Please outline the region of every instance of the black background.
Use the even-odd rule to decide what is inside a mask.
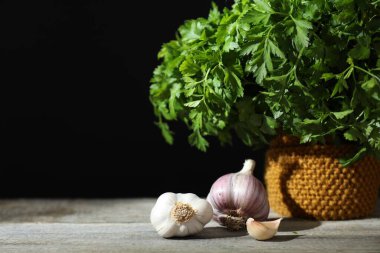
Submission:
[[[163,43],[173,39],[178,26],[185,20],[207,15],[212,1],[201,0],[185,1],[55,1],[51,0],[25,1],[8,0],[0,2],[0,21],[1,75],[0,84],[3,89],[1,115],[1,174],[0,197],[126,197],[157,196],[165,191],[182,192],[192,192],[205,197],[213,181],[223,174],[239,170],[245,158],[251,157],[258,160],[257,176],[262,179],[263,152],[254,151],[235,140],[233,147],[221,147],[215,140],[211,140],[211,147],[207,153],[203,153],[189,146],[187,142],[187,131],[181,123],[174,124],[175,143],[172,147],[165,143],[154,123],[154,118],[149,99],[149,83],[153,70],[158,63],[156,55]],[[231,1],[215,1],[219,6],[229,6]]]

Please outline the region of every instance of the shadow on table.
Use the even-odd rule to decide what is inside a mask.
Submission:
[[[317,227],[321,225],[321,221],[303,219],[291,218],[283,218],[283,219],[278,230],[280,232],[294,232],[294,235],[277,235],[269,241],[281,242],[288,241],[295,239],[301,236],[295,231],[300,231],[312,229]],[[229,238],[236,237],[240,237],[245,236],[248,234],[246,230],[236,231],[231,231],[223,227],[207,227],[199,233],[193,236],[181,238],[182,237],[173,238],[171,239],[179,240],[206,239]]]
[[[285,242],[293,240],[299,237],[303,236],[305,235],[281,235],[277,234],[272,238],[271,239],[264,241],[267,242]]]
[[[278,231],[283,232],[289,232],[307,230],[312,229],[317,227],[321,225],[321,222],[316,220],[299,219],[293,218],[283,218],[283,220],[282,220]]]
[[[182,237],[171,238],[177,240],[183,240],[202,239],[210,239],[225,238],[240,237],[245,236],[248,234],[246,230],[236,231],[230,231],[223,227],[207,227],[199,233],[193,236],[180,238]]]
[[[242,237],[248,235],[247,231],[246,230],[236,231],[230,231],[223,227],[206,227],[203,231],[196,235],[187,237],[180,237],[170,238],[173,240],[183,240],[204,239],[212,239],[225,238]],[[292,240],[302,236],[304,235],[280,235],[278,234],[274,237],[266,241],[271,242],[284,242]]]

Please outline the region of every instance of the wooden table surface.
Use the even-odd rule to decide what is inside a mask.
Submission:
[[[149,222],[149,213],[155,202],[155,199],[69,200],[43,200],[0,200],[0,253],[17,252],[128,252],[198,252],[202,253],[213,252],[319,252],[380,252],[380,205],[378,200],[376,212],[370,218],[344,221],[326,221],[322,222],[289,218],[284,219],[276,236],[268,241],[257,241],[253,239],[244,232],[230,232],[213,222],[209,223],[201,233],[195,236],[181,239],[164,239],[158,236]],[[269,217],[278,217],[273,211]]]

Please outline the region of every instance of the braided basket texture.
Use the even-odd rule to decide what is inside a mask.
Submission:
[[[342,167],[337,159],[351,153],[355,148],[351,146],[319,145],[299,145],[299,140],[292,137],[283,136],[273,141],[266,154],[266,166],[265,179],[270,205],[275,211],[283,216],[313,218],[320,220],[337,220],[357,218],[370,215],[375,208],[380,182],[380,162],[374,158],[368,156],[351,166],[346,168]]]

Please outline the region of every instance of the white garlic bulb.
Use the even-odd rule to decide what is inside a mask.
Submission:
[[[252,218],[249,218],[246,223],[248,234],[257,240],[267,240],[273,237],[277,232],[282,218],[277,219],[272,221],[268,221],[260,222],[256,221]]]
[[[216,180],[212,186],[207,198],[213,208],[214,216],[213,215],[215,221],[231,230],[238,230],[245,227],[247,219],[251,217],[257,220],[263,220],[267,219],[270,209],[266,191],[262,183],[252,175],[255,165],[255,161],[250,159],[245,161],[242,171],[235,173],[231,173],[223,176]]]
[[[191,193],[183,194],[179,193],[177,194],[169,192],[163,194],[158,198],[156,203],[151,212],[150,219],[152,224],[160,236],[165,238],[176,237],[182,237],[200,232],[207,223],[211,220],[213,213],[211,205],[205,200],[200,198],[196,195]]]

